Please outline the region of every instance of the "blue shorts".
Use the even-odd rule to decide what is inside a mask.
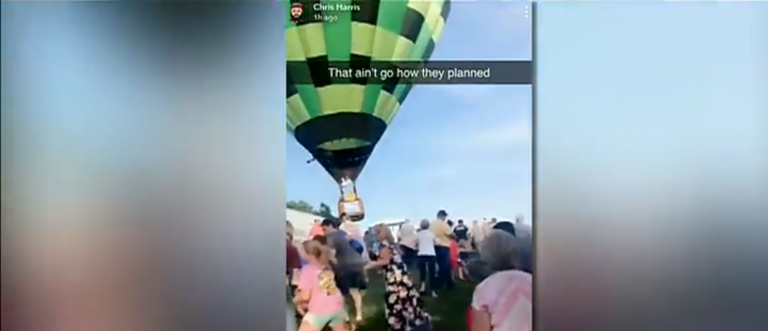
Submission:
[[[321,330],[326,326],[335,327],[342,324],[346,322],[347,316],[346,311],[342,309],[341,311],[334,313],[319,314],[315,314],[310,312],[304,315],[303,322],[310,324],[314,329]]]

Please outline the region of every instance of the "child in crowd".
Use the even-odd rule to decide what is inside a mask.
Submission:
[[[329,325],[333,331],[347,331],[346,321],[347,317],[344,298],[335,282],[335,277],[330,265],[335,261],[331,250],[318,240],[311,240],[304,243],[307,263],[302,267],[298,283],[298,292],[294,299],[298,311],[303,317],[298,331],[319,331]]]
[[[456,238],[451,238],[450,245],[450,251],[451,273],[452,278],[455,279],[457,278],[459,273],[460,267],[459,250],[459,246]]]
[[[458,245],[459,247],[459,263],[458,276],[457,274],[459,280],[466,280],[468,276],[467,277],[466,269],[467,263],[471,262],[476,255],[471,243],[469,240],[460,240]]]
[[[417,244],[417,264],[420,276],[420,292],[424,294],[428,293],[434,297],[438,296],[433,289],[434,280],[436,276],[436,264],[435,241],[434,234],[429,230],[430,226],[430,221],[425,219],[420,222],[420,227],[416,234]]]

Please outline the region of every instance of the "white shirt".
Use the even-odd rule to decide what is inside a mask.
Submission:
[[[431,230],[422,230],[417,232],[416,236],[417,240],[418,251],[417,256],[436,256],[435,249],[435,237]]]
[[[398,236],[400,240],[400,244],[410,248],[415,249],[416,247],[417,240],[416,236],[416,232],[412,224],[406,223],[402,225],[399,231]]]
[[[485,236],[484,229],[483,229],[481,224],[473,224],[471,228],[470,229],[470,235],[477,243],[481,242],[484,238]]]
[[[489,222],[485,222],[481,224],[481,230],[482,236],[483,238],[488,236],[491,232],[493,229],[493,225]]]

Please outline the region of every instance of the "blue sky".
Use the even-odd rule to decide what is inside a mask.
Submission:
[[[470,219],[488,217],[512,218],[518,214],[531,215],[531,87],[506,85],[444,86],[415,86],[358,179],[358,191],[366,206],[366,222],[405,217],[417,219],[434,217],[437,210],[445,209],[455,218]],[[447,60],[526,60],[531,58],[531,20],[525,17],[526,1],[502,2],[454,2],[447,26],[432,59]],[[335,207],[338,196],[336,184],[318,164],[307,165],[305,161],[312,157],[291,137],[286,142],[286,192],[288,200],[300,199],[316,204],[326,202]]]

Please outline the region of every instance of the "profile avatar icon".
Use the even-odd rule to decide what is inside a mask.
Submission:
[[[290,10],[290,21],[294,23],[297,23],[303,13],[303,5],[300,3],[295,3],[291,5]]]

